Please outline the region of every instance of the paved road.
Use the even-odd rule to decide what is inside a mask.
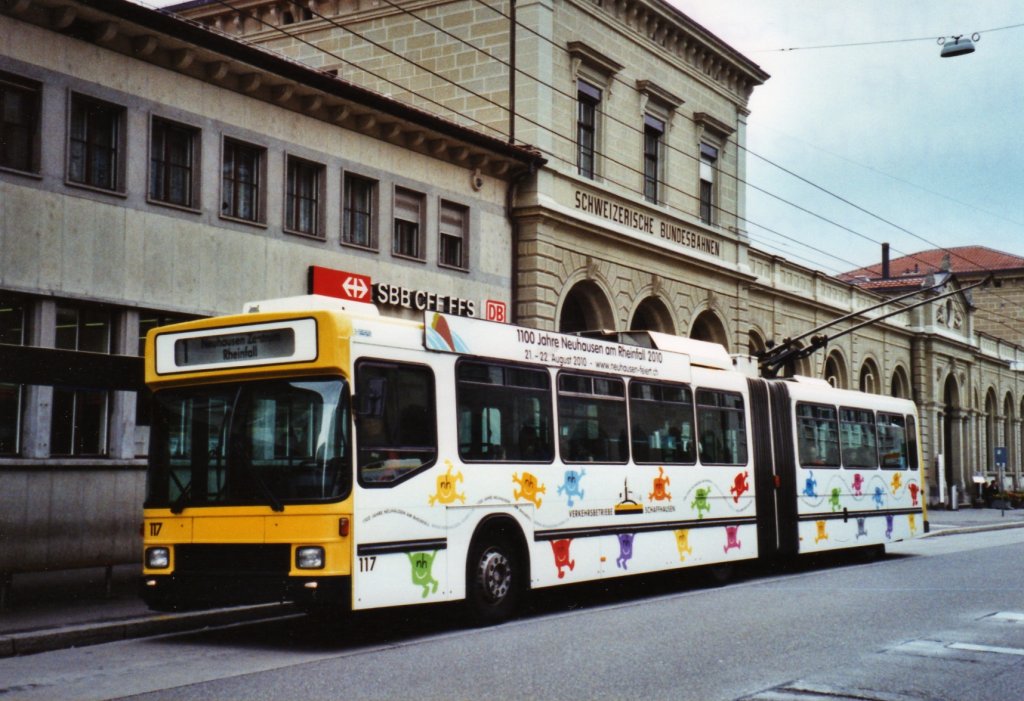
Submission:
[[[670,578],[558,591],[539,597],[533,613],[497,628],[475,630],[452,624],[453,608],[417,609],[354,618],[343,628],[312,629],[306,620],[295,619],[52,652],[0,660],[0,695],[5,699],[212,699],[235,698],[292,699],[630,699],[808,699],[807,692],[826,693],[831,701],[844,698],[904,700],[926,698],[965,701],[1024,699],[1024,593],[1019,585],[1019,563],[1024,561],[1024,529],[924,539],[890,547],[890,557],[874,563],[830,564],[796,572],[762,573],[723,588],[687,587]]]

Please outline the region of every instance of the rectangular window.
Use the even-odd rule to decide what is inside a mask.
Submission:
[[[19,454],[23,393],[23,385],[0,382],[0,455],[10,456]],[[0,343],[12,345],[25,345],[25,305],[20,299],[11,297],[0,297]]]
[[[876,428],[875,419],[872,411],[864,409],[840,408],[840,436],[842,457],[844,466],[849,467],[874,468],[879,464],[876,443]]]
[[[50,451],[52,455],[96,456],[105,454],[107,449],[107,418],[108,392],[92,390],[77,390],[55,386],[53,393],[51,424]],[[109,353],[111,349],[111,315],[106,309],[91,307],[78,307],[58,303],[56,313],[55,347],[61,349],[102,353]]]
[[[26,172],[39,173],[39,161],[40,86],[36,83],[0,74],[0,167]]]
[[[444,266],[462,269],[467,269],[467,249],[469,218],[469,211],[467,207],[448,202],[442,201],[440,207],[439,242],[440,240],[439,263]]]
[[[838,419],[835,407],[800,403],[796,406],[798,443],[798,455],[801,466],[839,467],[840,461]]]
[[[689,387],[678,385],[633,381],[630,385],[630,415],[632,423],[632,453],[636,463],[677,464],[694,464],[696,459],[693,397]]]
[[[70,182],[106,190],[117,191],[121,189],[121,160],[123,149],[125,111],[123,107],[72,94],[69,128],[69,145],[68,178]]]
[[[715,174],[719,152],[717,148],[701,143],[700,150],[699,177],[699,204],[701,221],[708,224],[714,223],[715,217],[714,211],[716,206],[715,199]]]
[[[145,342],[148,331],[155,328],[188,320],[194,317],[182,315],[170,315],[144,311],[139,314],[138,348],[138,356],[143,356],[145,352]],[[152,394],[146,387],[137,393],[136,406],[136,427],[149,426],[152,409]]]
[[[265,149],[229,139],[225,139],[223,148],[222,181],[222,202],[221,215],[250,222],[262,222],[262,189]]]
[[[578,171],[581,176],[592,179],[595,177],[596,165],[597,129],[598,109],[601,101],[602,93],[600,89],[580,79],[577,88],[578,105],[577,120],[577,157]]]
[[[356,364],[356,420],[357,464],[360,483],[365,486],[390,486],[433,464],[438,456],[434,379],[431,369],[425,366],[363,360]]]
[[[154,117],[151,127],[149,196],[152,201],[166,203],[188,208],[196,208],[198,199],[196,189],[199,158],[200,133],[198,129]]]
[[[457,367],[456,407],[460,458],[465,461],[495,462],[500,461],[533,462],[552,462],[554,455],[549,372],[542,369],[468,361],[460,361]]]
[[[660,194],[660,178],[662,158],[662,142],[665,130],[665,123],[659,119],[646,115],[644,117],[643,190],[645,199],[653,203],[658,203]]]
[[[344,174],[344,205],[342,243],[375,250],[377,246],[375,228],[378,185],[376,181],[348,173]]]
[[[290,231],[311,236],[322,237],[321,212],[321,191],[324,167],[319,164],[290,156],[287,158],[286,177],[285,228]]]
[[[699,430],[699,452],[701,462],[707,464],[722,464],[739,465],[747,463],[747,443],[743,399],[739,393],[712,390],[697,390],[697,415]]]
[[[626,418],[625,388],[622,379],[564,373],[558,376],[558,403],[559,443],[562,459],[567,462],[596,462],[625,463],[628,459],[628,444]]]
[[[908,438],[905,416],[879,413],[877,417],[877,432],[879,463],[882,468],[897,469],[906,469],[913,466],[910,461],[909,450],[911,442]]]
[[[394,200],[394,230],[393,251],[395,255],[422,260],[424,251],[422,218],[425,207],[425,199],[423,194],[401,188],[396,188]]]

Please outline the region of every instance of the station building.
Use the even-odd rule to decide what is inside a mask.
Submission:
[[[971,290],[911,309],[889,300],[895,288],[836,278],[753,247],[745,230],[745,140],[749,97],[769,77],[759,67],[673,7],[657,0],[516,2],[516,21],[471,2],[195,2],[162,13],[120,0],[12,0],[0,7],[0,92],[5,146],[0,156],[0,571],[136,561],[147,437],[145,400],[128,379],[147,328],[179,319],[239,311],[246,300],[295,295],[329,284],[368,294],[384,313],[415,317],[428,307],[559,331],[651,329],[720,343],[735,355],[751,355],[861,309],[876,308],[829,329],[835,340],[786,371],[826,378],[835,385],[914,398],[921,409],[924,453],[930,472],[967,499],[975,474],[990,474],[989,449],[1012,440],[1007,479],[1020,485],[1024,387],[1015,371],[1024,354],[1014,341],[976,333]],[[934,479],[932,501],[947,502],[949,492]],[[841,336],[856,322],[884,315],[878,322]],[[970,286],[953,273],[946,289]]]

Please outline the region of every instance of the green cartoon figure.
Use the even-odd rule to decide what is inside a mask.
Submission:
[[[437,554],[437,550],[429,554],[424,552],[414,553],[407,553],[411,563],[412,577],[412,581],[414,585],[423,586],[423,592],[422,597],[426,598],[430,592],[436,593],[438,588],[439,583],[432,575],[432,566]]]
[[[840,497],[841,492],[840,488],[836,487],[831,490],[831,496],[829,502],[832,508],[833,513],[841,508]]]
[[[698,518],[702,520],[704,511],[710,511],[710,506],[709,497],[711,489],[710,488],[697,488],[694,502],[691,502],[691,508],[697,509]]]

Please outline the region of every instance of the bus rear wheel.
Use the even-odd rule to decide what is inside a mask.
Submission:
[[[517,550],[504,538],[482,539],[474,543],[470,553],[467,576],[467,604],[474,623],[481,625],[492,625],[510,618],[517,607],[522,585],[522,565]]]

